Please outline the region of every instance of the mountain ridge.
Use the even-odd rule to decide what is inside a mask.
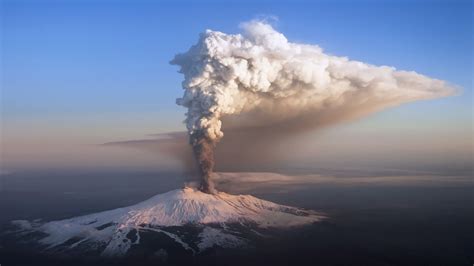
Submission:
[[[243,234],[234,230],[229,230],[229,226],[236,224],[245,228],[263,229],[268,228],[283,228],[306,225],[319,221],[325,216],[316,212],[278,204],[248,195],[233,195],[222,192],[211,194],[204,193],[194,188],[186,187],[153,196],[149,199],[131,206],[86,215],[63,220],[47,222],[19,220],[11,222],[25,235],[36,232],[41,232],[43,237],[34,239],[48,251],[61,251],[79,248],[104,247],[100,255],[107,256],[124,256],[132,246],[140,244],[140,237],[145,232],[152,232],[166,235],[184,248],[194,254],[216,246],[228,248],[243,246],[248,242]],[[181,235],[169,229],[191,225],[200,229],[193,243],[187,243]],[[252,229],[257,234],[259,232]]]

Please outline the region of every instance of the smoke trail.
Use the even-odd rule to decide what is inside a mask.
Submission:
[[[242,24],[243,34],[230,35],[220,32],[208,30],[200,35],[200,40],[185,53],[176,55],[170,63],[180,66],[180,72],[184,74],[183,87],[185,91],[182,98],[177,99],[177,104],[188,108],[186,123],[192,146],[199,165],[202,178],[202,190],[211,193],[214,189],[210,179],[214,165],[214,147],[223,136],[221,119],[226,118],[259,128],[271,128],[271,130],[259,131],[271,135],[273,129],[290,131],[343,121],[411,101],[436,98],[451,95],[455,90],[443,81],[430,78],[413,72],[399,71],[392,67],[371,65],[325,54],[319,46],[292,43],[266,23],[258,21],[253,21]]]
[[[200,190],[207,193],[213,194],[216,192],[212,181],[211,181],[214,164],[214,150],[216,142],[208,137],[201,131],[197,131],[190,134],[190,140],[199,169],[199,173],[201,178]]]

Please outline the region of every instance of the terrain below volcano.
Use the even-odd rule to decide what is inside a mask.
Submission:
[[[184,188],[157,195],[135,205],[63,220],[49,222],[20,220],[12,221],[20,234],[30,241],[37,242],[48,252],[69,252],[73,250],[99,250],[102,256],[121,256],[126,255],[130,248],[140,245],[143,235],[156,234],[164,235],[178,244],[185,250],[195,254],[216,246],[224,248],[244,247],[250,245],[252,237],[265,237],[262,233],[269,228],[282,228],[298,226],[314,223],[323,219],[323,215],[315,212],[278,204],[256,198],[250,195],[233,195],[222,192],[215,194],[207,194],[192,188]],[[162,247],[158,246],[154,247],[156,251],[161,251]]]

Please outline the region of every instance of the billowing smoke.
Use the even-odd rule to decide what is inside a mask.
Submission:
[[[215,189],[212,181],[211,181],[213,169],[215,164],[214,157],[214,150],[216,143],[219,140],[216,138],[212,138],[205,134],[205,131],[199,129],[194,131],[190,130],[190,140],[199,169],[199,174],[201,178],[201,184],[200,188],[203,192],[210,193],[214,193]]]
[[[416,100],[429,99],[451,95],[455,90],[443,81],[430,78],[411,71],[402,71],[386,66],[376,66],[326,54],[317,46],[288,42],[284,35],[278,32],[265,22],[253,21],[242,24],[243,34],[234,35],[208,30],[200,35],[200,40],[185,53],[177,55],[170,63],[180,66],[180,72],[184,74],[183,87],[185,91],[182,98],[177,99],[177,104],[188,108],[186,123],[192,147],[199,166],[203,191],[213,194],[214,188],[211,179],[214,163],[214,148],[218,141],[224,136],[222,119],[230,120],[231,127],[262,128],[269,138],[280,131],[295,131],[359,117],[389,107]]]

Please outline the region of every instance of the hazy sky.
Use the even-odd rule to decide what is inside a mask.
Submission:
[[[385,162],[405,160],[411,164],[432,162],[441,166],[461,162],[461,169],[472,161],[473,136],[472,49],[472,1],[295,1],[232,1],[224,3],[200,1],[129,1],[6,1],[2,2],[2,76],[1,91],[2,125],[2,170],[41,165],[110,165],[123,165],[124,161],[133,161],[140,167],[164,159],[137,151],[105,152],[92,149],[93,145],[106,142],[150,138],[149,134],[183,130],[184,108],[175,105],[175,99],[182,95],[181,82],[183,77],[169,62],[176,53],[185,51],[197,41],[199,33],[209,28],[229,33],[239,33],[239,23],[252,19],[274,17],[272,21],[276,29],[285,34],[290,41],[319,45],[328,53],[372,64],[393,66],[402,70],[410,70],[457,85],[463,90],[458,96],[413,103],[379,113],[359,121],[329,129],[313,138],[314,142],[308,145],[316,150],[322,147],[328,151],[314,156],[320,160],[380,159]]]

